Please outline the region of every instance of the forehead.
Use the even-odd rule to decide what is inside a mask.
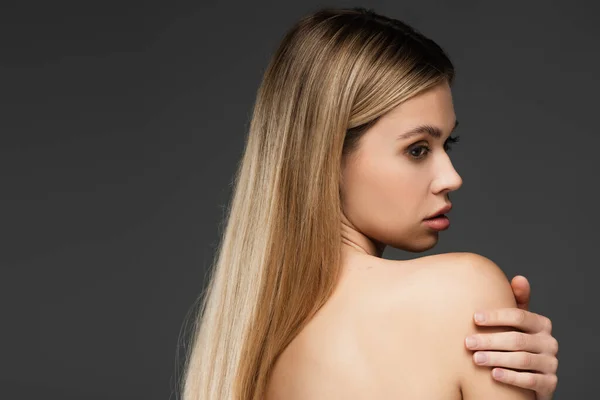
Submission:
[[[452,125],[447,128],[452,129],[456,118],[453,103],[451,91],[447,83],[444,83],[424,91],[408,99],[393,109],[381,118],[382,125],[392,124],[396,127],[409,127],[416,124],[428,123],[443,126]]]

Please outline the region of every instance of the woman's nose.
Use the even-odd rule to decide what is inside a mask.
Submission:
[[[437,178],[434,184],[432,190],[436,193],[443,191],[453,191],[457,190],[461,187],[463,182],[462,178],[450,162],[444,165]]]

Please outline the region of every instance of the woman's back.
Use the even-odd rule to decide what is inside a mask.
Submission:
[[[462,399],[461,379],[483,373],[489,375],[489,368],[471,366],[470,354],[464,347],[464,336],[478,331],[476,327],[470,328],[472,311],[464,299],[481,290],[471,286],[480,279],[479,274],[498,274],[484,264],[479,272],[465,259],[481,257],[470,253],[452,253],[424,257],[407,261],[396,261],[366,257],[356,257],[344,266],[344,274],[336,291],[328,302],[284,351],[276,364],[270,381],[267,400],[372,399],[424,399],[449,400]],[[498,304],[498,296],[491,291],[488,304]],[[512,387],[496,388],[511,393]]]

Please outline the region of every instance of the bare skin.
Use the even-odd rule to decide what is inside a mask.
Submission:
[[[433,294],[432,285],[423,285],[428,279],[425,270],[435,265],[424,266],[412,261],[395,261],[355,254],[346,258],[344,264],[347,269],[333,295],[325,305],[285,350],[276,363],[271,380],[271,386],[265,400],[321,400],[340,399],[355,400],[400,398],[407,399],[458,400],[463,399],[455,378],[450,373],[452,361],[445,350],[443,342],[433,346],[424,344],[439,343],[430,336],[424,336],[422,332],[432,332],[431,323],[419,318],[421,311],[427,308],[420,302]],[[386,358],[391,348],[386,344],[392,340],[400,345],[401,362],[390,364]],[[394,308],[395,316],[410,328],[398,332],[390,327],[390,312]],[[394,293],[402,293],[408,307],[394,307]]]
[[[526,277],[518,275],[512,279],[511,284],[518,307],[492,310],[481,310],[484,320],[479,321],[473,317],[476,324],[482,326],[502,326],[513,327],[523,331],[522,345],[517,346],[513,336],[505,333],[497,333],[477,335],[477,346],[471,347],[465,344],[467,348],[475,351],[473,358],[474,362],[476,353],[484,353],[489,361],[475,364],[496,367],[493,371],[502,371],[503,376],[499,377],[493,376],[498,381],[525,388],[535,390],[537,400],[551,400],[557,385],[558,351],[558,342],[552,335],[552,323],[549,318],[529,311],[529,306],[531,289]],[[534,372],[519,372],[511,368],[528,369]]]
[[[499,326],[516,328],[524,339],[516,341],[512,332],[487,333],[475,335],[476,342],[475,346],[470,346],[465,337],[465,348],[473,352],[473,361],[476,365],[490,367],[490,373],[496,381],[535,391],[537,400],[551,400],[557,386],[558,350],[558,342],[552,335],[552,324],[549,318],[529,311],[531,291],[530,285],[526,277],[519,275],[512,278],[511,285],[518,308],[510,308],[483,310],[477,312],[483,314],[484,320],[479,320],[473,315],[473,322],[478,326],[501,327]],[[350,226],[348,220],[343,215],[343,255],[356,251],[365,254],[380,256],[382,251],[370,240]],[[483,354],[488,358],[483,362],[477,362],[476,354]],[[502,371],[502,376],[495,375],[495,371]],[[532,372],[518,371],[527,370]]]

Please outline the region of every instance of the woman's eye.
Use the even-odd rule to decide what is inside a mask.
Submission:
[[[425,146],[418,146],[410,149],[409,152],[410,156],[416,159],[420,159],[424,157],[430,151],[429,147]],[[423,149],[426,151],[419,151]]]
[[[417,146],[410,148],[407,152],[411,157],[418,160],[422,159],[432,150],[427,146]],[[452,148],[452,144],[459,142],[460,136],[451,137],[451,135],[443,145],[445,151],[450,151]]]

